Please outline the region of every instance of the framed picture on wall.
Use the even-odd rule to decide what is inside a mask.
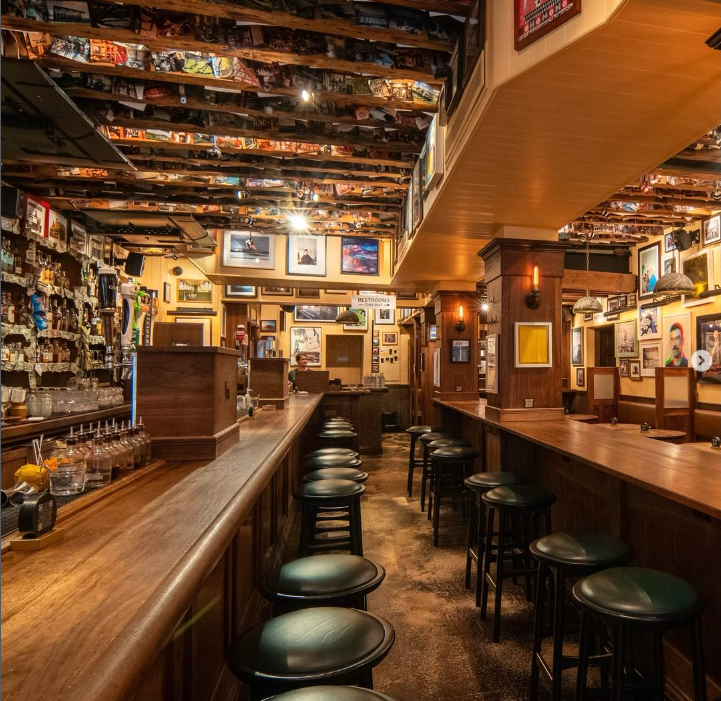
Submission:
[[[382,337],[382,342],[384,346],[394,346],[398,344],[398,334],[395,332],[383,332]]]
[[[672,252],[668,255],[664,256],[662,264],[662,273],[664,275],[677,272],[677,254],[674,252]]]
[[[516,368],[528,368],[553,367],[552,348],[552,322],[514,322],[514,362]]]
[[[563,0],[559,2],[538,2],[534,0],[514,0],[514,46],[516,51],[521,51],[535,42],[539,39],[581,13],[582,5],[581,0]]]
[[[638,346],[636,320],[630,321],[621,321],[616,323],[614,328],[615,334],[615,353],[617,358],[628,358],[637,357],[638,353]]]
[[[225,298],[257,298],[257,289],[255,286],[235,285],[225,285]]]
[[[702,229],[702,245],[707,246],[720,241],[721,239],[721,215],[717,215],[703,222]]]
[[[287,236],[287,273],[293,275],[326,276],[326,237],[308,234],[292,234]]]
[[[576,385],[579,387],[585,387],[585,368],[576,368]]]
[[[263,296],[293,296],[293,287],[263,287],[261,288]]]
[[[320,289],[306,288],[297,288],[296,292],[296,296],[300,298],[304,298],[315,299],[320,298]]]
[[[312,367],[317,367],[321,365],[322,341],[322,331],[321,327],[291,327],[290,332],[290,365],[295,367],[297,364],[295,357],[299,352],[305,354],[308,358],[308,365]]]
[[[368,328],[368,310],[364,308],[349,308],[348,309],[356,314],[360,320],[360,324],[343,324],[343,329],[350,331],[366,331]]]
[[[641,381],[641,365],[640,360],[629,360],[629,376],[631,380],[637,381]]]
[[[338,306],[322,305],[295,305],[293,316],[294,321],[327,323],[334,322],[339,312]]]
[[[224,232],[223,245],[223,265],[227,267],[239,267],[261,269],[275,269],[274,253],[275,249],[275,236],[244,231],[233,231],[229,230]]]
[[[630,374],[630,359],[619,359],[619,377],[628,378]]]
[[[374,323],[378,325],[395,325],[395,309],[375,309]]]
[[[181,278],[177,278],[177,302],[202,303],[212,303],[212,283],[208,280],[204,280]]]
[[[463,79],[462,81],[464,88],[474,71],[479,58],[484,48],[485,36],[485,14],[486,0],[476,0],[473,4],[471,10],[466,19],[463,30],[463,48],[464,52],[463,69]]]
[[[639,309],[638,334],[639,341],[643,341],[661,338],[661,322],[662,312],[660,307],[648,307],[650,308]]]
[[[644,299],[651,298],[660,273],[660,243],[656,242],[639,249],[638,254],[639,299]]]
[[[640,373],[642,377],[654,377],[656,368],[661,366],[662,345],[660,341],[643,343],[640,346],[640,356],[641,368]]]
[[[486,393],[498,394],[498,369],[497,365],[498,361],[499,343],[500,337],[497,333],[486,336]]]
[[[666,253],[676,251],[676,247],[672,232],[664,235],[664,250]]]
[[[572,329],[572,366],[582,366],[584,363],[584,327],[576,327]]]
[[[450,359],[452,363],[470,363],[470,339],[450,339],[450,348],[451,352]]]
[[[379,271],[379,240],[375,239],[360,237],[344,237],[341,238],[341,274],[347,274],[370,275],[377,275]]]
[[[717,384],[721,383],[721,312],[716,314],[706,315],[696,317],[697,333],[696,346],[697,350],[704,350],[708,352],[711,357],[711,364],[707,370],[702,371],[698,371],[697,376],[700,382],[716,383]]]
[[[170,283],[164,281],[163,286],[163,302],[170,304],[171,302],[171,294],[172,288]]]
[[[275,334],[277,330],[277,324],[276,320],[260,320],[260,329],[261,333]]]
[[[662,329],[662,365],[666,367],[688,367],[689,363],[688,358],[693,354],[692,342],[693,336],[690,313],[686,312],[669,315],[664,315]]]
[[[704,304],[713,303],[713,298],[700,299],[698,295],[712,288],[714,284],[713,265],[713,250],[704,250],[681,259],[681,272],[692,280],[695,290],[694,295],[683,295],[683,307],[699,306]]]

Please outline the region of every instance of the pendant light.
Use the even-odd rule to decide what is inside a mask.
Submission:
[[[695,294],[695,288],[692,280],[687,276],[678,272],[672,272],[663,275],[658,279],[654,287],[653,292],[654,296],[674,296],[684,294]]]
[[[355,312],[350,309],[346,309],[338,314],[336,318],[335,317],[335,322],[341,324],[356,325],[360,325],[360,320],[358,316]]]
[[[588,281],[590,264],[589,245],[589,241],[590,235],[586,235],[586,270],[587,284],[586,295],[575,302],[572,310],[574,314],[577,313],[588,314],[599,313],[603,311],[603,308],[600,302],[594,297],[590,296],[590,290],[588,286]]]

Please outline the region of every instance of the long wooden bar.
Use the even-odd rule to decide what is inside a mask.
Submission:
[[[60,544],[32,554],[11,552],[2,557],[2,697],[15,701],[36,699],[97,701],[224,698],[237,683],[223,666],[223,652],[231,637],[259,615],[260,601],[255,589],[259,576],[278,561],[293,520],[290,493],[299,475],[298,444],[321,399],[321,395],[294,397],[285,411],[264,411],[239,426],[240,442],[211,463],[185,462],[168,465],[94,508],[63,524],[66,536]]]
[[[444,429],[460,435],[482,451],[485,470],[512,470],[553,491],[558,499],[552,513],[554,530],[578,531],[593,530],[611,533],[628,544],[633,554],[633,564],[671,572],[693,583],[705,596],[708,606],[703,618],[709,699],[721,699],[721,515],[721,463],[706,451],[642,437],[631,431],[611,431],[605,428],[572,420],[498,422],[485,418],[485,401],[472,402],[437,401]],[[665,658],[668,694],[679,701],[693,698],[687,636],[680,631],[665,636]]]

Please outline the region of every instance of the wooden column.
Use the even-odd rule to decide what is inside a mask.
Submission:
[[[516,239],[495,239],[478,253],[484,259],[489,311],[488,335],[499,334],[498,367],[498,391],[487,395],[487,416],[493,420],[504,421],[564,419],[562,399],[562,285],[566,245],[555,241]],[[539,323],[551,323],[551,340],[550,367],[516,367],[514,334],[516,322]],[[531,292],[534,265],[539,267],[539,295],[537,308],[529,308],[526,297]]]
[[[478,400],[478,310],[479,302],[476,294],[468,292],[449,292],[441,291],[434,296],[437,332],[437,338],[434,352],[439,352],[440,370],[439,383],[433,382],[433,398],[443,400]],[[453,362],[453,341],[468,341],[467,356],[468,360],[464,362]],[[463,310],[463,320],[464,328],[460,328],[459,310],[462,304]],[[430,365],[429,370],[433,373],[434,357],[429,357]]]

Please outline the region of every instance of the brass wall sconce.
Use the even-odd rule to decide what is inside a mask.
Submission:
[[[457,331],[461,332],[465,330],[466,326],[465,324],[463,304],[459,304],[457,321],[455,327]]]
[[[525,303],[528,308],[535,309],[540,306],[539,272],[539,267],[534,264],[532,276],[532,283],[531,292],[525,296]]]

